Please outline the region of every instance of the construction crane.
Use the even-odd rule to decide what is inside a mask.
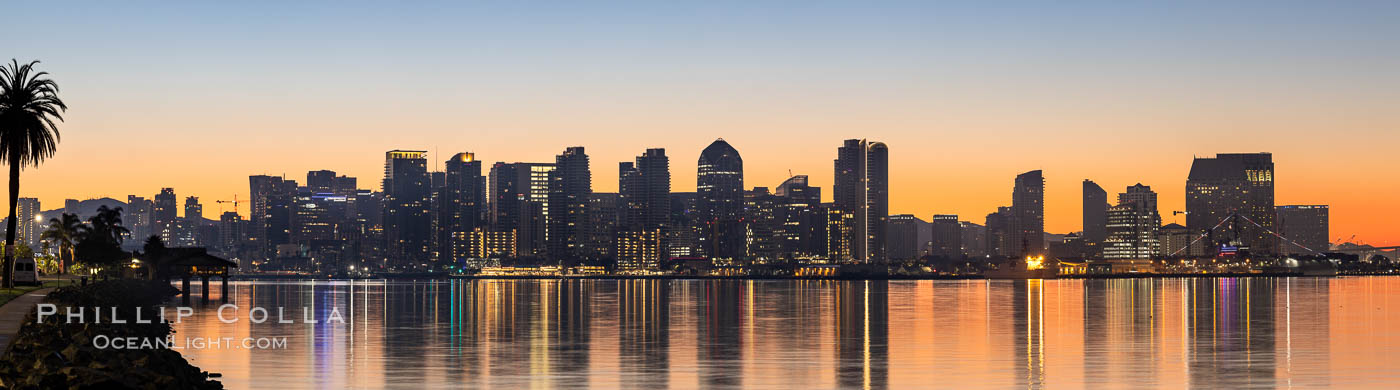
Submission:
[[[227,203],[232,203],[234,213],[237,215],[238,211],[238,206],[240,202],[239,201],[235,193],[232,200],[216,200],[215,202],[220,205],[220,213],[223,214],[223,205]]]

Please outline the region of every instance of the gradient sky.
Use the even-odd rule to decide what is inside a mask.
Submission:
[[[549,161],[567,146],[585,145],[592,160],[595,192],[616,190],[616,162],[629,161],[648,147],[665,147],[671,157],[674,191],[692,191],[698,152],[717,136],[727,139],[745,157],[746,185],[774,187],[791,172],[808,175],[829,194],[836,149],[845,138],[870,138],[891,146],[891,213],[955,213],[978,223],[998,205],[1009,205],[1014,174],[1042,168],[1047,178],[1047,230],[1058,233],[1080,230],[1080,180],[1093,179],[1114,194],[1139,181],[1158,191],[1164,221],[1178,222],[1191,157],[1233,152],[1274,152],[1278,204],[1332,204],[1332,236],[1375,244],[1400,244],[1400,172],[1396,171],[1400,133],[1400,2],[1203,2],[958,5],[809,1],[788,3],[564,2],[393,5],[340,2],[313,4],[252,3],[102,2],[75,4],[28,2],[6,5],[4,55],[25,61],[37,58],[59,83],[69,109],[58,154],[40,168],[25,170],[21,195],[39,197],[46,208],[61,207],[63,198],[153,196],[162,186],[202,198],[207,217],[221,211],[213,199],[247,198],[249,174],[283,174],[302,182],[308,170],[329,169],[360,178],[361,187],[378,187],[386,149],[435,150],[439,162],[457,151],[472,151],[485,161]]]

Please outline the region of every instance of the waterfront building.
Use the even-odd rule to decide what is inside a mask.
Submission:
[[[548,192],[549,216],[546,220],[547,228],[546,236],[549,256],[554,259],[564,261],[571,264],[583,260],[585,256],[586,231],[588,200],[592,192],[589,160],[584,147],[578,146],[568,148],[556,158],[555,169],[551,172]]]
[[[462,152],[454,155],[445,162],[445,171],[443,177],[443,185],[438,189],[437,230],[439,256],[450,261],[461,260],[455,253],[462,254],[466,253],[452,248],[466,246],[466,242],[457,242],[467,239],[469,232],[485,227],[483,221],[483,207],[485,203],[486,180],[482,173],[482,163],[470,152]]]
[[[1126,192],[1119,194],[1118,205],[1109,208],[1107,228],[1108,233],[1103,246],[1103,257],[1110,260],[1129,259],[1150,259],[1161,251],[1159,232],[1161,220],[1157,207],[1157,195],[1147,186],[1137,184],[1127,188]]]
[[[888,258],[893,261],[908,261],[918,259],[920,252],[918,245],[920,241],[919,232],[919,225],[924,222],[911,214],[888,215],[887,222],[887,236],[886,249]]]
[[[971,258],[987,257],[986,230],[984,226],[968,221],[959,221],[959,225],[961,236],[961,253]]]
[[[1277,207],[1277,217],[1278,233],[1287,239],[1280,241],[1280,254],[1291,255],[1316,255],[1330,251],[1329,230],[1329,217],[1330,209],[1328,205],[1285,205]]]
[[[1044,216],[1044,179],[1040,169],[1019,174],[1015,180],[1015,185],[1013,189],[1010,225],[1008,237],[1009,252],[1012,256],[1019,257],[1043,254],[1045,247]]]
[[[785,260],[808,259],[822,257],[826,251],[826,216],[821,211],[821,188],[808,185],[808,175],[796,175],[789,178],[775,188],[774,195],[779,198],[776,212],[777,226],[774,232],[778,247],[778,257]]]
[[[1232,238],[1255,254],[1269,254],[1277,252],[1277,242],[1269,232],[1275,230],[1274,177],[1274,166],[1271,153],[1251,153],[1247,154],[1218,154],[1213,158],[1194,158],[1186,185],[1186,226],[1194,233],[1207,233],[1212,247],[1229,243]],[[1212,229],[1232,214],[1237,214],[1246,220],[1236,222],[1234,227],[1229,229]]]
[[[658,269],[661,249],[661,229],[654,229],[646,231],[634,231],[628,230],[619,232],[616,238],[616,246],[617,270],[622,271],[630,271],[653,270]]]
[[[424,266],[431,260],[432,243],[431,188],[430,176],[427,170],[427,151],[393,150],[386,153],[385,174],[383,181],[384,198],[383,203],[384,230],[389,266],[404,269],[412,269]]]
[[[1086,179],[1082,185],[1082,227],[1081,242],[1085,250],[1086,257],[1098,257],[1102,255],[1101,245],[1107,236],[1107,212],[1109,207],[1106,190],[1094,182]]]
[[[746,240],[747,253],[745,257],[754,260],[764,262],[778,259],[779,245],[776,233],[779,229],[778,206],[782,199],[770,193],[767,187],[755,187],[750,191],[745,192],[745,202],[744,219],[747,227]]]
[[[851,233],[855,226],[855,217],[854,212],[827,202],[821,206],[826,217],[826,259],[832,263],[845,263],[853,261],[855,245],[851,240],[855,237]]]
[[[1010,243],[1012,237],[1011,233],[1013,214],[1011,207],[999,206],[997,212],[988,214],[985,219],[985,239],[986,247],[985,251],[988,256],[1008,257],[1014,256],[1013,247]]]
[[[747,229],[744,225],[743,216],[744,200],[743,161],[738,151],[723,139],[717,139],[703,150],[697,162],[697,186],[695,228],[697,235],[697,251],[699,255],[715,259],[732,260],[744,257],[747,252],[746,241]]]
[[[249,237],[257,259],[271,259],[275,257],[276,247],[290,243],[292,229],[290,212],[297,189],[297,181],[287,180],[281,177],[264,175],[253,175],[249,177],[250,189],[249,199],[251,212],[249,219],[251,230]]]
[[[585,232],[584,249],[585,258],[592,259],[616,259],[618,255],[616,251],[617,247],[616,241],[620,232],[630,230],[622,228],[623,212],[625,208],[620,193],[600,193],[596,192],[589,195],[586,213],[586,221],[583,227]],[[657,259],[650,259],[654,264]]]
[[[963,246],[963,228],[958,219],[958,215],[952,214],[937,214],[932,217],[932,228],[931,255],[948,259],[959,259],[964,255]]]
[[[848,239],[852,244],[853,262],[876,263],[887,261],[886,242],[888,215],[888,149],[884,143],[858,139],[848,139],[838,150],[838,156],[834,163],[835,169],[833,191],[834,206],[849,210],[854,218],[854,225],[850,231],[855,235]]]

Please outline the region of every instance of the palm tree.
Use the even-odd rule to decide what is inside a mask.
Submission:
[[[58,97],[58,85],[47,77],[47,72],[35,72],[33,68],[37,61],[22,65],[13,59],[11,64],[0,65],[0,159],[7,163],[10,169],[9,186],[9,216],[6,235],[6,248],[13,247],[17,228],[16,208],[19,195],[19,175],[23,167],[38,165],[54,154],[60,137],[55,121],[62,121],[61,113],[66,111],[66,106]],[[13,251],[6,251],[3,263],[3,287],[13,287],[12,274]]]
[[[70,263],[74,258],[74,246],[83,227],[83,223],[78,216],[74,214],[64,213],[59,217],[51,218],[47,229],[41,234],[41,238],[53,243],[58,246],[59,254],[59,273],[66,273],[66,263],[63,257],[65,250],[68,254]]]

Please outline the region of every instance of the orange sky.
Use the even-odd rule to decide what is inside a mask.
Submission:
[[[672,159],[673,191],[692,191],[697,153],[713,139],[723,136],[745,156],[747,186],[777,186],[790,172],[809,175],[829,194],[835,150],[846,137],[881,140],[891,147],[891,213],[955,213],[979,224],[986,214],[1008,203],[1015,174],[1041,168],[1047,179],[1047,231],[1062,233],[1079,230],[1080,181],[1091,178],[1113,194],[1139,181],[1158,191],[1164,222],[1183,206],[1184,180],[1193,157],[1232,152],[1273,152],[1279,204],[1331,204],[1332,236],[1374,244],[1400,244],[1396,145],[1400,145],[1400,69],[1393,10],[1336,7],[1211,5],[1208,10],[1139,4],[988,8],[924,4],[855,7],[833,4],[706,7],[672,4],[531,9],[511,5],[355,6],[327,9],[313,6],[190,4],[148,10],[105,4],[38,10],[22,4],[14,12],[62,15],[22,20],[14,28],[57,32],[43,40],[18,40],[9,54],[21,59],[37,58],[59,83],[69,109],[58,154],[41,168],[25,170],[22,192],[56,209],[64,198],[151,196],[166,186],[203,199],[208,216],[220,212],[215,199],[247,198],[249,174],[285,174],[302,182],[307,170],[329,169],[358,177],[365,188],[379,185],[384,151],[398,148],[437,151],[439,162],[457,151],[473,151],[484,161],[549,161],[567,146],[584,145],[592,159],[595,191],[616,190],[615,167],[651,147],[665,147]]]

